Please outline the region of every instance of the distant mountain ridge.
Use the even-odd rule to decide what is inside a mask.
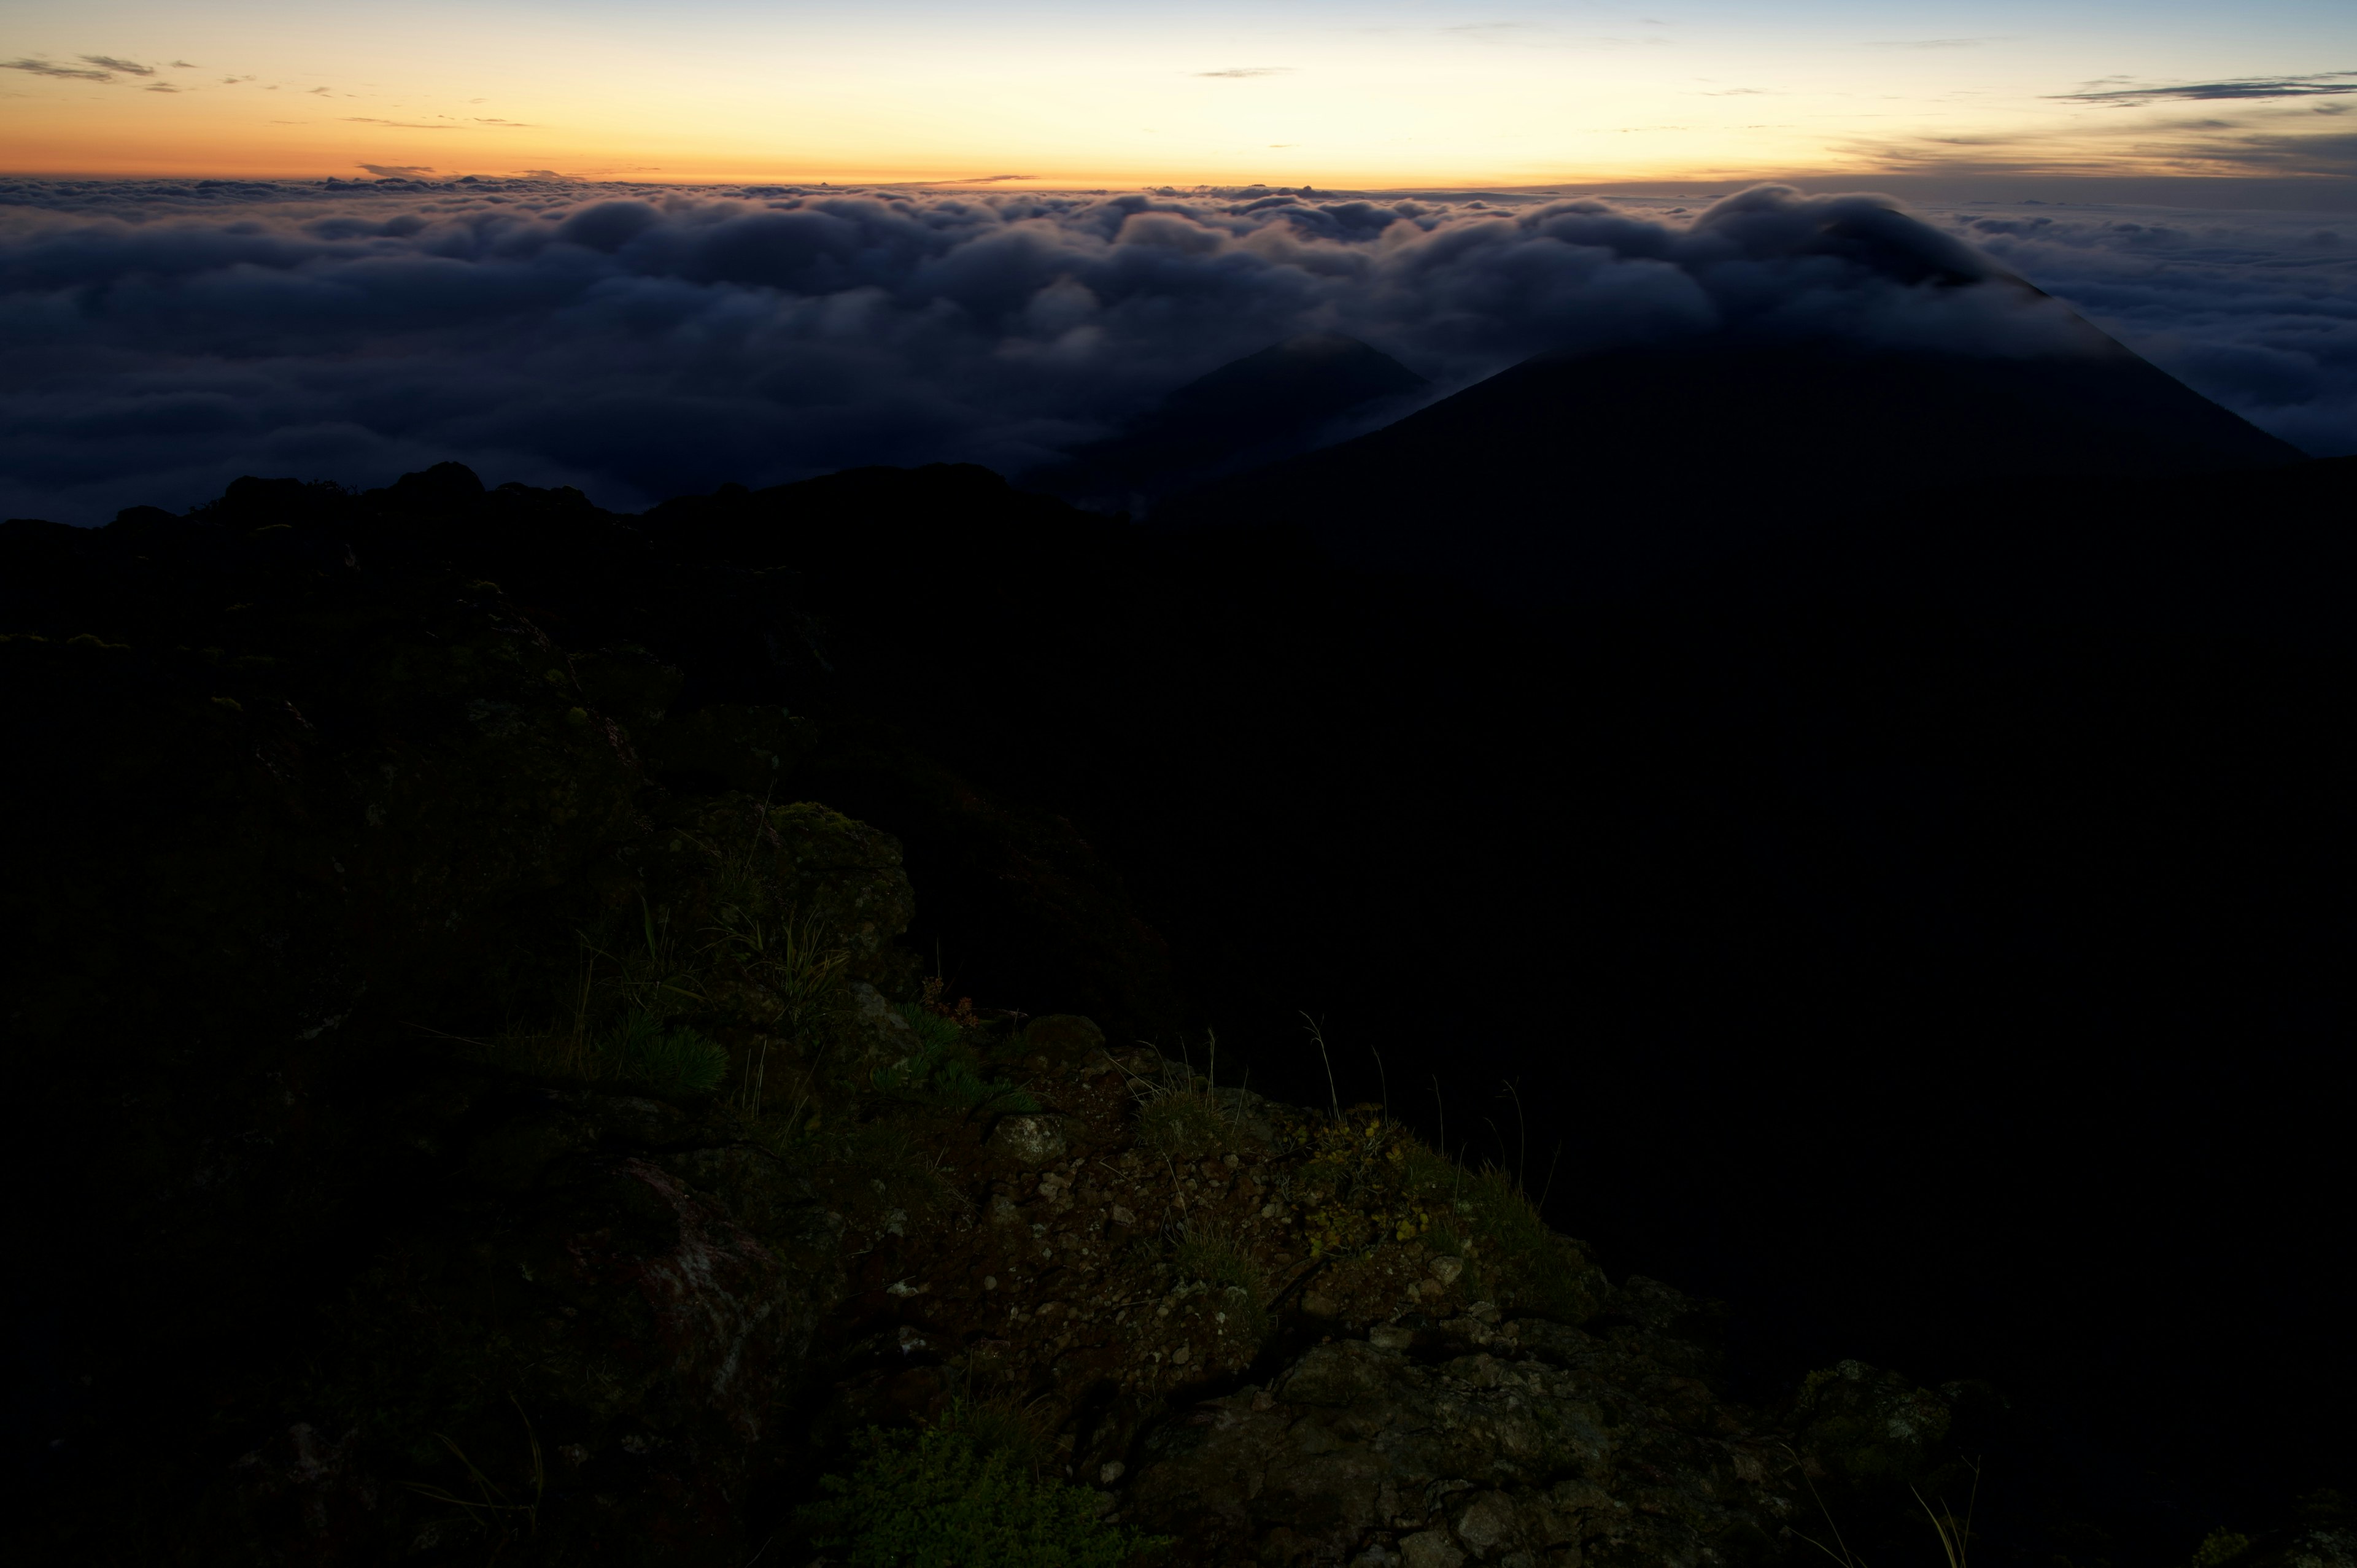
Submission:
[[[1382,429],[1178,495],[1153,513],[1161,526],[1300,525],[1344,559],[1383,570],[1441,570],[1517,597],[1580,596],[1724,555],[1788,524],[1867,510],[1895,510],[1921,491],[2030,480],[2156,478],[2266,468],[2305,456],[2088,326],[2086,352],[2033,358],[1999,358],[1821,340],[1794,343],[1727,334],[1668,345],[1539,355]]]
[[[1288,456],[1406,413],[1434,388],[1427,379],[1362,341],[1338,333],[1299,335],[1229,363],[1179,388],[1125,431],[1076,449],[1066,460],[1025,475],[1027,485],[1085,504],[1117,510]]]

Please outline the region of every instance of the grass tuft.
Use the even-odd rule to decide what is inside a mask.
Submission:
[[[2247,1536],[2221,1528],[2210,1532],[2191,1559],[2191,1568],[2218,1568],[2240,1557],[2248,1551],[2251,1543]]]
[[[1216,1035],[1209,1036],[1211,1075],[1196,1076],[1190,1065],[1166,1063],[1158,1078],[1145,1078],[1123,1067],[1138,1110],[1138,1133],[1141,1143],[1168,1157],[1194,1157],[1233,1151],[1240,1144],[1241,1101],[1233,1112],[1222,1110],[1216,1081]]]
[[[850,1476],[827,1476],[820,1483],[829,1496],[800,1510],[799,1521],[815,1546],[846,1551],[845,1568],[1121,1568],[1140,1552],[1168,1543],[1100,1520],[1105,1500],[1096,1492],[1040,1475],[1002,1429],[1005,1423],[960,1401],[941,1422],[913,1431],[870,1428],[857,1444],[860,1461]]]
[[[1437,1248],[1462,1257],[1482,1294],[1576,1323],[1597,1305],[1588,1290],[1587,1263],[1573,1243],[1555,1233],[1513,1175],[1496,1164],[1486,1164],[1478,1171],[1461,1173],[1444,1217],[1433,1229]]]
[[[1210,1221],[1189,1221],[1182,1226],[1172,1256],[1173,1266],[1182,1279],[1202,1282],[1220,1301],[1213,1312],[1225,1315],[1223,1322],[1214,1316],[1222,1333],[1238,1335],[1255,1348],[1266,1337],[1270,1325],[1265,1301],[1265,1284],[1247,1254],[1227,1229]]]
[[[651,1012],[628,1014],[597,1045],[613,1061],[614,1076],[626,1083],[662,1096],[694,1096],[713,1093],[727,1077],[729,1062],[726,1048],[688,1026],[670,1025]]]

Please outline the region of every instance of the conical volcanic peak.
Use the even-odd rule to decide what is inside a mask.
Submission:
[[[1521,598],[1579,599],[1763,542],[1793,526],[1890,505],[1893,498],[2023,480],[2145,478],[2251,469],[2300,461],[2302,453],[2208,400],[2083,322],[2085,351],[2018,359],[1827,339],[1775,341],[1744,330],[1665,346],[1540,355],[1375,433],[1175,498],[1154,514],[1165,526],[1302,524],[1346,559],[1390,569],[1442,572]]]

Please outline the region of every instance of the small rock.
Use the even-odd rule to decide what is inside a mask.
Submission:
[[[1032,1051],[1064,1060],[1080,1061],[1102,1058],[1105,1037],[1097,1025],[1088,1018],[1076,1015],[1049,1015],[1033,1019],[1023,1031],[1022,1041]]]
[[[1404,1568],[1458,1568],[1465,1561],[1465,1554],[1453,1544],[1445,1531],[1431,1530],[1418,1532],[1403,1538],[1398,1543]]]
[[[1012,1115],[1000,1119],[987,1144],[992,1153],[1035,1167],[1063,1156],[1068,1144],[1056,1117],[1040,1115]]]
[[[1499,1546],[1511,1542],[1515,1533],[1515,1509],[1512,1499],[1504,1493],[1492,1491],[1476,1498],[1459,1517],[1456,1525],[1458,1536],[1485,1559]]]
[[[1104,1463],[1100,1469],[1100,1481],[1102,1485],[1109,1487],[1117,1483],[1125,1473],[1125,1466],[1122,1461],[1114,1460]]]
[[[1171,1353],[1171,1361],[1173,1365],[1183,1365],[1190,1359],[1190,1347],[1182,1344]]]
[[[1382,1324],[1372,1327],[1368,1336],[1370,1342],[1380,1349],[1406,1350],[1414,1344],[1415,1332],[1405,1326],[1395,1324]]]
[[[1313,1292],[1305,1294],[1301,1301],[1302,1310],[1311,1316],[1328,1318],[1335,1317],[1340,1312],[1339,1304],[1331,1297],[1319,1293]]]
[[[1443,1286],[1453,1285],[1463,1273],[1463,1264],[1460,1259],[1448,1256],[1437,1256],[1430,1261],[1430,1272]]]
[[[1136,1223],[1136,1219],[1133,1211],[1122,1205],[1114,1205],[1111,1210],[1111,1217],[1115,1222],[1125,1226],[1134,1227]]]
[[[1586,1478],[1573,1477],[1557,1482],[1549,1491],[1547,1497],[1556,1509],[1566,1511],[1587,1510],[1609,1512],[1620,1507],[1603,1487]]]

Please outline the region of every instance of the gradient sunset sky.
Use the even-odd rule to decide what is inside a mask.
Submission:
[[[1351,187],[1916,173],[2295,177],[2340,183],[2357,171],[2357,5],[2346,0],[2067,0],[2039,4],[1688,3],[1494,5],[1476,0],[1337,0],[1006,5],[931,0],[814,4],[497,0],[382,7],[271,0],[16,0],[0,28],[0,167],[16,174],[361,177],[370,171],[687,180],[985,181],[1046,185],[1262,182]]]

